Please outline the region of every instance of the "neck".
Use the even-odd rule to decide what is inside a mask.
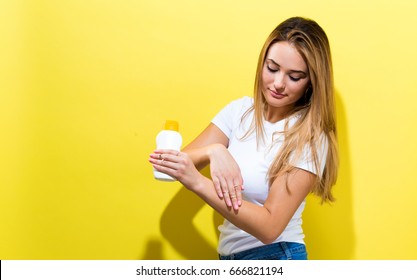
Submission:
[[[285,107],[286,108],[277,108],[267,105],[267,107],[264,113],[264,116],[265,120],[271,123],[275,123],[288,117],[293,108],[294,107],[289,108]]]

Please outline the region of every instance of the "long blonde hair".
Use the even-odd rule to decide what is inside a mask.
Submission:
[[[267,103],[262,92],[262,71],[267,53],[271,45],[280,41],[286,41],[296,48],[307,64],[310,81],[310,85],[304,96],[297,101],[291,115],[297,114],[296,122],[291,126],[288,125],[288,118],[283,132],[276,132],[284,134],[284,141],[269,170],[268,177],[270,186],[278,176],[291,172],[294,168],[294,163],[298,161],[302,155],[304,146],[310,147],[313,162],[317,175],[311,192],[320,197],[323,202],[335,201],[330,189],[336,183],[338,167],[338,155],[335,112],[332,63],[329,42],[325,32],[315,21],[299,17],[292,17],[283,22],[274,29],[267,39],[261,51],[258,62],[254,90],[254,104],[243,116],[242,121],[250,112],[254,111],[254,118],[247,135],[255,132],[259,142],[264,140],[264,132],[263,121]],[[327,141],[327,156],[323,174],[320,173],[320,163],[318,157],[317,148],[322,146],[322,140]]]

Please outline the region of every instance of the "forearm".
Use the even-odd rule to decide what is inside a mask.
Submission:
[[[212,144],[204,146],[198,147],[189,146],[185,147],[182,151],[188,154],[188,155],[191,159],[198,170],[200,170],[210,163],[210,156],[212,152],[212,150],[220,147],[221,146],[225,148],[222,144]]]
[[[210,123],[206,129],[197,137],[182,150],[183,152],[187,153],[192,160],[197,169],[201,169],[207,165],[210,161],[210,155],[213,149],[220,148],[227,148],[229,139],[218,127],[211,123]]]
[[[213,187],[212,181],[204,177],[198,185],[193,190],[196,194],[215,210],[225,218],[239,228],[254,236],[262,242],[266,244],[273,242],[282,232],[285,229],[287,222],[277,224],[277,221],[272,222],[272,216],[268,209],[262,206],[257,205],[243,200],[242,204],[238,210],[234,210],[233,208],[226,206],[222,199],[218,197]]]
[[[226,199],[224,201],[228,206],[232,206],[237,210],[241,204],[242,198],[241,190],[244,189],[243,182],[239,167],[233,157],[229,152],[224,144],[220,143],[214,143],[203,146],[193,147],[193,145],[187,147],[182,151],[186,152],[196,168],[200,170],[210,163],[210,176],[218,197]]]
[[[296,168],[292,171],[276,178],[269,188],[268,196],[262,206],[257,205],[246,201],[242,202],[241,206],[232,208],[230,203],[225,204],[223,199],[227,200],[230,195],[224,195],[222,199],[216,192],[213,181],[202,175],[196,168],[188,153],[179,153],[174,150],[157,150],[150,155],[149,161],[156,170],[167,174],[175,178],[179,181],[188,189],[195,193],[225,218],[239,228],[254,236],[262,242],[267,244],[273,242],[284,230],[302,202],[311,190],[316,176],[308,171]],[[234,182],[227,182],[228,188],[224,193],[230,193],[234,188]]]
[[[269,188],[268,195],[262,207],[246,201],[242,202],[241,206],[232,208],[230,204],[226,205],[223,200],[229,198],[228,194],[220,198],[215,189],[213,181],[204,176],[197,170],[188,154],[183,152],[179,153],[174,150],[158,150],[150,155],[149,161],[156,170],[167,174],[177,179],[188,189],[195,193],[225,218],[239,228],[254,236],[262,242],[267,244],[273,242],[284,230],[300,205],[310,191],[314,181],[315,175],[305,170],[297,169],[288,174],[277,177]],[[233,189],[233,186],[227,190]]]
[[[205,167],[209,163],[209,159],[207,153],[207,146],[203,147],[194,148],[186,147],[181,151],[187,153],[191,160],[198,170],[200,170]]]

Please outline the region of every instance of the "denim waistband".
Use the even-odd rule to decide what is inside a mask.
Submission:
[[[307,260],[307,253],[305,245],[301,243],[291,242],[278,242],[250,249],[229,255],[224,256],[219,254],[219,260],[286,260]]]

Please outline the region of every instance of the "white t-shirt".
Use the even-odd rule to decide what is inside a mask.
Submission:
[[[262,206],[267,198],[269,192],[269,188],[267,174],[269,167],[272,162],[282,143],[282,139],[276,138],[272,146],[272,137],[274,132],[280,131],[284,131],[285,119],[275,123],[264,121],[265,135],[265,143],[260,142],[258,148],[255,133],[253,133],[248,137],[243,140],[241,138],[248,130],[254,116],[253,111],[242,121],[242,116],[253,104],[253,98],[248,97],[244,97],[230,103],[216,115],[212,121],[229,139],[229,151],[239,166],[243,178],[245,189],[242,193],[244,200]],[[256,247],[265,245],[253,236],[238,228],[225,219],[223,225],[219,226],[220,234],[218,249],[218,253],[222,255],[228,255]],[[304,243],[304,236],[302,228],[302,220],[301,216],[305,206],[305,199],[299,207],[283,232],[274,242],[280,242],[282,241]],[[309,160],[310,149],[304,149],[302,159],[295,167],[307,170],[315,174],[317,174],[311,160]],[[324,169],[325,159],[327,155],[327,142],[323,141],[317,152],[321,163],[320,170],[321,174]],[[297,118],[293,117],[289,120],[290,127]]]

